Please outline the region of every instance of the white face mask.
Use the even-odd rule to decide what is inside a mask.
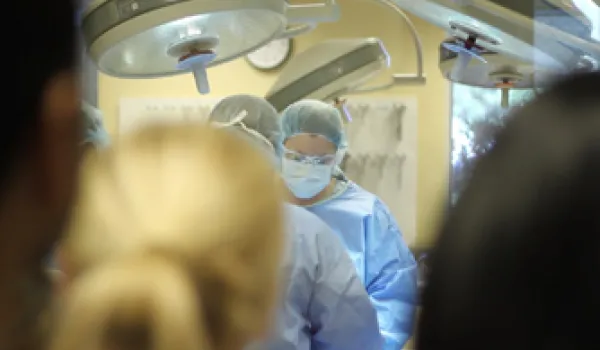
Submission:
[[[301,199],[312,199],[325,189],[330,182],[332,177],[333,166],[329,165],[315,164],[294,160],[284,158],[281,165],[282,169],[282,176],[288,187],[295,197]]]

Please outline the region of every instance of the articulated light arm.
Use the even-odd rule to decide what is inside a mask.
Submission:
[[[426,78],[424,74],[423,61],[423,54],[422,43],[417,31],[413,23],[403,10],[392,0],[375,0],[380,4],[389,7],[402,18],[407,25],[415,46],[417,63],[417,74],[393,74],[391,82],[379,86],[359,88],[347,92],[350,94],[354,94],[374,92],[388,89],[398,85],[422,85],[426,83]]]
[[[513,18],[513,22],[521,28],[526,28],[535,25],[535,30],[536,34],[546,38],[551,38],[560,41],[561,43],[576,47],[585,52],[595,57],[600,57],[600,46],[597,42],[591,41],[581,38],[538,21],[532,21],[532,19],[522,15],[516,15],[509,9],[503,7],[491,1],[479,0],[469,0],[469,6],[497,17]]]
[[[335,22],[339,20],[341,16],[340,6],[334,0],[326,0],[325,2],[321,3],[294,5],[288,5],[286,16],[287,17],[289,26],[279,37],[281,39],[290,38],[305,34],[315,29],[318,23]]]
[[[295,24],[300,23],[312,23],[335,22],[339,20],[341,16],[341,11],[335,0],[326,0],[325,2],[319,3],[295,5],[289,5],[286,14],[289,23]]]

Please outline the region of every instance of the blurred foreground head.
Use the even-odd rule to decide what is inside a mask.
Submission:
[[[146,129],[120,141],[116,147],[100,153],[91,153],[82,170],[81,190],[70,228],[61,248],[66,265],[65,272],[71,279],[65,298],[65,307],[51,350],[107,349],[204,350],[239,350],[249,341],[262,336],[267,332],[274,303],[283,240],[282,195],[274,184],[277,174],[260,152],[232,133],[203,126],[158,127]]]
[[[598,341],[596,332],[592,330],[600,321],[600,162],[600,73],[575,76],[561,82],[515,112],[499,135],[493,148],[476,163],[472,177],[441,230],[428,287],[425,293],[417,345],[419,350],[458,349],[583,349]]]
[[[20,27],[18,35],[10,35],[3,39],[3,45],[14,49],[9,68],[3,71],[3,81],[10,87],[3,92],[6,111],[3,115],[0,131],[0,349],[13,350],[34,349],[39,346],[38,320],[42,310],[47,304],[51,289],[42,266],[63,229],[71,204],[79,158],[80,116],[79,76],[77,66],[78,48],[76,44],[75,9],[71,0],[42,1],[20,0],[4,4],[4,11],[17,18],[27,18],[27,24]],[[24,44],[23,38],[34,38],[35,43]]]

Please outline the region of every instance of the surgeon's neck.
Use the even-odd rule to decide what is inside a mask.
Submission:
[[[337,182],[338,179],[332,178],[330,182],[325,189],[318,194],[314,197],[309,199],[303,199],[297,198],[291,195],[291,202],[296,205],[303,206],[309,206],[320,202],[332,196],[334,193]]]

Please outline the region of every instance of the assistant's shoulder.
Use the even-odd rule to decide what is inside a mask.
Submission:
[[[311,234],[315,234],[322,231],[327,231],[329,228],[327,224],[316,215],[305,209],[301,207],[294,205],[290,204],[286,204],[286,212],[288,223],[295,229],[293,230],[301,232],[304,234],[310,233]]]
[[[302,207],[290,204],[285,205],[287,220],[290,222],[296,223],[295,227],[296,226],[308,226],[312,224],[319,225],[324,224],[320,218],[314,214]]]
[[[291,218],[307,219],[311,220],[309,219],[315,216],[315,215],[311,213],[307,210],[299,206],[288,203],[287,203],[283,206],[285,206],[286,215]]]
[[[298,238],[303,240],[312,242],[313,244],[322,245],[328,242],[335,241],[335,245],[339,239],[329,226],[320,218],[306,209],[295,205],[288,204],[286,208],[288,216],[288,224],[290,225],[294,235]]]

